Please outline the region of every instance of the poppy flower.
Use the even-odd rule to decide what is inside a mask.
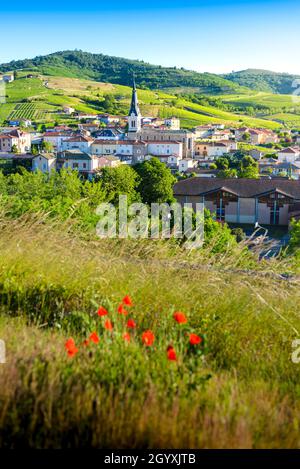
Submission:
[[[134,320],[132,319],[128,319],[127,323],[127,327],[130,328],[134,329],[135,327],[136,329],[136,324]]]
[[[108,312],[104,307],[100,306],[97,312],[98,316],[103,316],[108,315]]]
[[[105,321],[104,328],[108,330],[113,330],[113,326],[112,322],[108,319]]]
[[[175,351],[173,347],[171,346],[169,346],[167,350],[167,356],[168,360],[173,361],[177,361],[177,356]]]
[[[151,346],[153,344],[155,337],[152,331],[150,330],[146,330],[142,335],[142,340],[143,344],[147,346]]]
[[[73,338],[69,338],[65,343],[65,348],[67,351],[71,350],[76,347],[75,344],[75,342]]]
[[[97,343],[99,343],[99,339],[100,340],[96,332],[95,332],[91,333],[91,334],[89,338],[92,342]]]
[[[68,356],[73,357],[78,352],[78,348],[76,347],[75,342],[73,338],[69,338],[66,342],[65,345],[66,351],[67,349]]]
[[[187,323],[187,319],[184,313],[180,312],[175,312],[173,316],[174,319],[180,324],[182,324]]]
[[[193,333],[191,333],[190,336],[190,343],[191,345],[195,345],[199,344],[203,341],[202,337],[199,336]]]
[[[89,343],[89,339],[85,339],[83,343],[83,346],[88,346]]]
[[[127,332],[123,334],[123,339],[128,342],[130,342],[130,334]]]
[[[75,356],[79,350],[78,349],[77,347],[72,348],[74,349],[68,350],[68,356],[71,357]]]
[[[120,304],[118,308],[118,313],[120,314],[127,315],[128,313],[128,311],[124,308],[122,304]]]
[[[127,295],[123,298],[122,302],[126,305],[128,306],[132,306],[133,304],[131,298]]]

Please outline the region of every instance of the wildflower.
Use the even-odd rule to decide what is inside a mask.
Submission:
[[[182,324],[187,323],[187,319],[184,313],[180,312],[175,312],[173,316],[174,319],[180,324]]]
[[[167,356],[168,360],[173,361],[177,361],[177,356],[174,348],[172,347],[174,346],[168,346],[167,351]]]
[[[128,306],[132,306],[133,304],[131,298],[127,295],[123,298],[122,303],[123,303]]]
[[[132,319],[128,319],[127,323],[127,327],[130,328],[134,329],[135,327],[136,329],[136,324],[134,320]]]
[[[130,342],[130,334],[127,332],[123,334],[123,339],[128,342]]]
[[[75,342],[73,338],[70,338],[66,341],[65,345],[66,351],[67,349],[68,356],[72,357],[75,356],[78,351],[78,349],[75,344]]]
[[[89,343],[89,339],[85,339],[83,343],[83,346],[88,346]]]
[[[99,339],[100,340],[96,332],[95,332],[91,333],[91,334],[89,338],[92,342],[97,343],[99,343]]]
[[[108,312],[104,307],[100,306],[97,312],[97,313],[99,316],[103,316],[108,315]]]
[[[199,336],[193,333],[191,333],[190,336],[190,343],[191,345],[195,345],[199,344],[203,341],[202,337]]]
[[[120,314],[127,315],[128,313],[128,311],[124,308],[122,304],[120,304],[118,308],[118,313]]]
[[[65,343],[65,347],[67,351],[72,349],[76,347],[75,344],[75,342],[73,338],[69,338]]]
[[[79,350],[78,349],[77,347],[72,348],[74,349],[68,350],[68,356],[71,357],[75,356]]]
[[[112,322],[108,319],[105,321],[104,328],[108,330],[113,330],[113,326]]]
[[[153,344],[155,337],[152,331],[150,330],[146,330],[142,335],[142,340],[143,344],[147,346],[151,346]]]

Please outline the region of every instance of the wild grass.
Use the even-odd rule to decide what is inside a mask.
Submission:
[[[246,256],[241,246],[239,254],[229,251],[217,257],[210,256],[211,247],[195,253],[188,253],[166,243],[151,241],[141,243],[84,239],[79,239],[67,225],[50,224],[44,219],[27,217],[16,221],[1,219],[0,242],[0,338],[6,341],[7,361],[0,369],[0,447],[81,447],[158,448],[298,447],[300,443],[299,430],[300,406],[299,365],[291,362],[292,342],[300,330],[299,304],[300,290],[297,275],[285,281],[278,274],[288,270],[287,260],[258,264]],[[104,304],[113,316],[119,302],[125,294],[130,294],[134,303],[129,315],[136,320],[138,327],[130,344],[126,344],[121,338],[120,318],[114,316],[116,326],[113,341],[97,315],[97,306]],[[195,332],[206,336],[207,353],[195,361],[185,356],[185,336],[177,332],[172,315],[175,310],[184,311],[188,317],[188,324]],[[81,349],[74,358],[68,357],[64,348],[65,339],[72,335],[78,344],[93,330],[97,330],[101,342]],[[140,340],[140,332],[150,328],[157,338],[153,349],[145,351]],[[167,361],[165,351],[170,340],[177,350],[179,358],[177,363]]]

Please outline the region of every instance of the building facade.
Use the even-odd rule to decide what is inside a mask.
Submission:
[[[204,203],[204,206],[215,216],[218,221],[223,222],[242,224],[255,224],[256,222],[267,225],[288,225],[291,218],[291,213],[295,211],[295,207],[299,207],[300,197],[300,185],[299,181],[285,180],[253,179],[234,179],[202,178],[196,177],[177,182],[174,187],[174,195],[178,202],[182,203],[192,203],[195,209],[196,203]]]

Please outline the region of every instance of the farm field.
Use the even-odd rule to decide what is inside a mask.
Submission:
[[[65,105],[75,108],[79,112],[94,114],[104,111],[102,104],[106,94],[112,94],[115,99],[115,113],[127,114],[131,96],[131,87],[107,83],[96,82],[92,80],[61,76],[50,76],[42,75],[26,78],[25,72],[20,73],[18,79],[7,85],[6,90],[7,100],[6,104],[0,105],[0,120],[11,119],[25,117],[38,123],[54,120],[60,122],[65,120],[63,116],[57,112]],[[278,129],[284,124],[291,126],[298,125],[298,116],[288,113],[282,112],[283,107],[291,106],[292,101],[290,96],[282,95],[273,95],[266,93],[255,93],[246,95],[225,95],[221,97],[225,103],[230,103],[240,106],[256,106],[261,105],[270,107],[277,112],[271,116],[266,116],[262,118],[249,116],[221,110],[216,107],[208,105],[204,106],[187,101],[181,97],[164,91],[138,90],[139,99],[141,110],[144,115],[166,117],[174,115],[180,117],[184,128],[191,128],[197,125],[212,123],[221,123],[232,126],[244,126],[261,127],[273,129]]]

